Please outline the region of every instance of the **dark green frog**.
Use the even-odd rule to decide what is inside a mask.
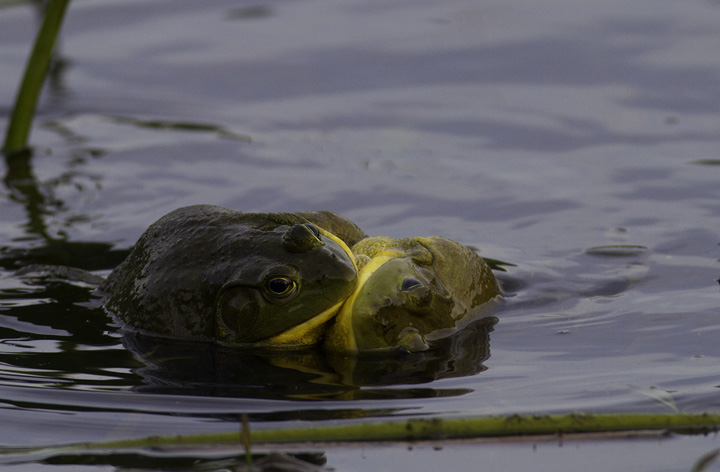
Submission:
[[[178,209],[161,218],[143,234],[126,260],[114,270],[100,288],[106,308],[125,324],[146,332],[180,338],[216,340],[231,344],[252,343],[276,346],[317,344],[324,333],[324,324],[335,315],[357,285],[357,271],[347,243],[353,244],[366,235],[350,221],[328,212],[304,213],[244,213],[210,205],[198,205]],[[319,224],[341,234],[342,239]]]

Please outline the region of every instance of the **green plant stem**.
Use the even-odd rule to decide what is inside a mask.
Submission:
[[[2,151],[7,155],[14,154],[27,148],[30,131],[38,99],[50,64],[55,43],[63,21],[64,14],[70,0],[49,0],[46,7],[44,19],[37,36],[32,53],[28,61],[8,127]]]
[[[583,433],[622,432],[642,430],[656,430],[691,433],[704,433],[716,431],[720,425],[720,414],[694,414],[673,413],[669,414],[575,414],[553,415],[517,415],[492,417],[440,419],[413,419],[404,421],[374,422],[295,428],[254,430],[252,436],[252,444],[320,442],[365,442],[431,440]],[[104,449],[111,450],[144,447],[214,444],[242,444],[237,432],[225,433],[173,436],[153,436],[144,438],[80,444],[46,448],[16,449],[6,448],[0,452],[6,454],[18,454],[42,451],[46,453]]]
[[[515,415],[504,417],[459,418],[453,419],[415,419],[398,422],[369,422],[365,423],[280,429],[254,430],[252,440],[254,444],[297,442],[330,442],[444,439],[532,435],[566,433],[611,432],[652,429],[673,430],[714,430],[720,423],[720,415],[706,414],[569,414],[565,415]],[[237,434],[230,433],[226,435],[210,435],[155,437],[129,441],[128,445],[143,445],[147,441],[153,445],[181,443],[208,440],[212,442],[237,442]],[[118,446],[125,442],[119,441]]]

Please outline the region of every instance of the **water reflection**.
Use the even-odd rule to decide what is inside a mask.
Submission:
[[[471,389],[437,388],[419,388],[410,386],[446,378],[472,375],[486,370],[483,364],[489,357],[489,335],[498,319],[488,316],[475,322],[457,334],[439,342],[429,351],[412,353],[402,352],[371,353],[354,356],[327,356],[319,350],[273,352],[223,347],[208,343],[178,341],[154,337],[131,331],[123,337],[123,344],[146,365],[134,371],[142,377],[143,384],[135,389],[142,391],[202,395],[236,396],[260,398],[311,399],[376,399],[454,396],[469,393]],[[391,390],[379,387],[395,386]]]
[[[10,193],[10,199],[25,206],[28,221],[26,225],[27,233],[38,235],[46,239],[50,239],[44,219],[45,215],[52,213],[51,209],[59,207],[61,202],[42,192],[34,175],[31,164],[32,152],[30,149],[8,155],[5,158],[7,171],[3,181]]]
[[[33,264],[70,266],[87,270],[101,270],[112,269],[128,256],[129,249],[114,249],[112,244],[108,243],[76,241],[76,242],[47,238],[44,245],[33,247],[24,247],[18,248],[0,247],[0,267],[10,270],[21,268]]]
[[[206,448],[201,452],[197,450],[184,454],[172,449],[155,448],[151,451],[137,450],[124,452],[107,452],[107,451],[75,453],[54,452],[27,454],[20,452],[18,456],[6,455],[0,458],[0,463],[6,463],[15,465],[25,463],[36,463],[50,465],[79,466],[109,466],[118,471],[142,472],[171,470],[179,472],[229,470],[240,472],[314,472],[331,471],[335,469],[325,467],[327,460],[325,453],[318,452],[270,453],[250,455],[251,466],[245,454],[236,447],[218,446]]]
[[[66,265],[89,270],[111,269],[121,262],[129,253],[125,250],[113,250],[111,243],[104,243],[76,241],[67,241],[63,230],[52,231],[46,220],[55,218],[65,210],[65,203],[54,195],[62,184],[69,184],[82,191],[84,187],[76,178],[78,173],[74,170],[46,184],[41,184],[35,176],[32,163],[33,149],[27,149],[20,152],[5,155],[6,171],[3,182],[9,193],[9,200],[25,207],[26,221],[23,225],[26,241],[36,240],[42,243],[31,248],[27,243],[18,248],[7,246],[0,246],[0,267],[12,270],[32,264]],[[84,164],[88,151],[91,155],[94,151],[79,150],[72,156],[71,167],[76,167]],[[89,220],[90,216],[75,214],[67,216],[64,226],[68,227]],[[64,136],[69,143],[82,139],[68,131]]]
[[[92,307],[92,287],[59,280],[38,273],[21,279],[25,284],[17,283],[15,289],[0,291],[0,383],[6,385],[17,384],[79,389],[97,388],[102,389],[125,388],[138,382],[129,369],[138,365],[137,361],[120,346],[110,318],[103,310]]]
[[[273,9],[267,6],[248,6],[250,7],[237,8],[232,10],[227,13],[227,18],[230,20],[253,20],[267,18],[273,15]]]

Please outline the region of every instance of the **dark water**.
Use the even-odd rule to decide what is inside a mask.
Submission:
[[[719,289],[720,155],[720,3],[712,1],[558,2],[385,1],[381,2],[75,1],[68,10],[57,65],[42,99],[32,137],[33,155],[7,162],[0,203],[0,443],[17,447],[164,434],[235,431],[244,412],[256,428],[415,415],[469,416],[530,412],[607,411],[717,411],[720,406]],[[407,358],[371,359],[337,369],[316,357],[301,366],[263,355],[242,355],[201,346],[148,346],[146,338],[123,336],[109,318],[90,307],[91,286],[15,275],[15,270],[30,263],[68,264],[106,276],[150,223],[177,206],[206,202],[246,211],[333,210],[353,219],[370,234],[405,236],[439,234],[477,247],[483,256],[515,264],[497,272],[508,298],[495,317],[476,324],[434,353]],[[407,451],[401,446],[321,450],[337,470],[379,470],[389,461],[398,470],[436,470],[485,460],[489,470],[557,469],[688,470],[699,456],[719,445],[714,437],[576,444],[572,447],[532,443],[426,446]],[[33,5],[0,3],[0,126],[4,129],[37,22]],[[87,470],[111,470],[140,462],[112,457],[87,466]],[[37,458],[12,470],[55,469],[63,461]]]

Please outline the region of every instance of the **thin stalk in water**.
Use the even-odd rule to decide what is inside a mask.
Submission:
[[[253,430],[252,445],[288,443],[319,442],[369,442],[435,440],[520,436],[626,432],[648,430],[703,434],[717,431],[720,426],[720,415],[711,413],[689,414],[684,413],[652,414],[621,413],[615,414],[587,414],[574,413],[557,415],[514,415],[493,417],[412,419],[404,421],[367,422],[336,425],[314,425],[310,427]],[[242,447],[244,442],[249,442],[249,438],[238,438],[238,432],[230,433],[160,436],[50,447],[10,448],[0,448],[0,457],[42,453],[50,455],[70,452],[77,453],[101,450],[114,450],[183,445],[188,446],[234,444]],[[249,445],[245,444],[248,453]]]
[[[70,0],[49,0],[46,7],[44,19],[39,31],[30,57],[27,64],[7,130],[2,152],[8,156],[24,150],[28,147],[28,140],[39,96],[49,68],[57,36],[61,28],[65,12]]]

